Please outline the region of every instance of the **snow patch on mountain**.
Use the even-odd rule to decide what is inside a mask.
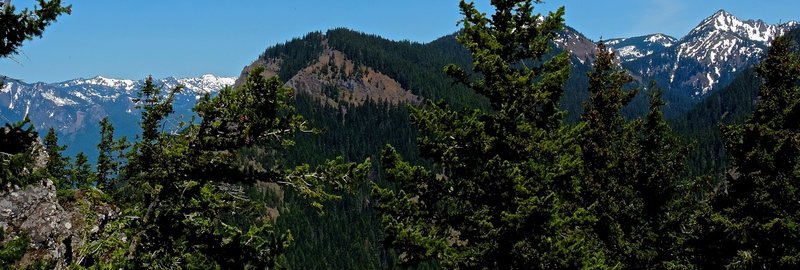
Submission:
[[[613,39],[603,42],[609,47],[615,50],[617,55],[622,62],[629,62],[652,55],[652,54],[661,52],[675,44],[677,40],[674,38],[660,33],[656,34],[627,38],[623,38]]]
[[[77,79],[56,83],[36,83],[30,84],[12,79],[6,79],[3,87],[0,91],[0,99],[7,107],[0,108],[0,114],[9,119],[19,119],[30,112],[32,121],[37,124],[37,128],[45,129],[51,127],[55,127],[63,134],[72,134],[95,123],[104,116],[118,115],[123,112],[132,113],[136,92],[144,86],[145,80],[114,79],[100,76],[89,79]],[[165,90],[182,84],[186,89],[177,95],[174,105],[176,111],[190,112],[200,94],[215,93],[226,86],[234,84],[235,78],[218,76],[208,74],[195,78],[167,78],[154,80],[155,84]]]
[[[55,91],[49,91],[41,94],[44,99],[51,101],[56,105],[54,106],[66,106],[77,105],[78,103],[68,98],[60,97],[56,96],[54,92]],[[28,102],[29,104],[31,100],[29,98]]]
[[[12,83],[8,82],[5,82],[3,86],[1,90],[0,88],[0,93],[9,93],[11,91]]]
[[[209,93],[220,90],[227,86],[232,86],[235,82],[236,78],[232,77],[218,77],[214,75],[210,74],[205,74],[200,77],[194,78],[189,78],[177,79],[177,82],[183,85],[188,89],[191,89],[193,92],[202,94]]]
[[[617,50],[618,55],[623,58],[640,58],[649,54],[644,53],[638,50],[636,46],[630,45],[631,46],[626,46],[621,48]],[[648,52],[652,53],[652,50]]]
[[[650,36],[645,39],[646,42],[652,43],[659,44],[664,47],[670,47],[676,42],[675,38],[658,33]]]

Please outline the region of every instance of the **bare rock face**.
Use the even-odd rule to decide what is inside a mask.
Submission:
[[[0,224],[10,236],[27,234],[30,239],[31,248],[34,252],[25,255],[21,263],[30,262],[34,257],[43,259],[58,260],[64,256],[63,240],[70,235],[70,225],[68,221],[67,214],[57,201],[55,187],[51,180],[46,180],[41,183],[33,184],[21,189],[11,191],[0,195]]]
[[[110,220],[118,216],[119,210],[112,205],[96,203],[91,203],[92,200],[86,199],[85,192],[76,192],[76,201],[68,204],[66,209],[57,201],[56,189],[51,180],[45,180],[40,183],[36,183],[8,192],[0,193],[0,222],[9,237],[14,237],[20,235],[27,235],[30,240],[30,249],[18,264],[23,267],[41,259],[55,262],[57,268],[61,268],[74,262],[78,251],[85,242],[87,237],[102,230],[102,226]]]

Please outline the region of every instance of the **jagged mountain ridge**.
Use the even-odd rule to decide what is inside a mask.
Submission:
[[[637,76],[656,80],[661,85],[671,91],[675,91],[698,100],[712,92],[715,88],[723,87],[733,79],[737,73],[758,62],[774,38],[800,26],[796,21],[779,24],[768,24],[760,20],[750,20],[742,21],[724,10],[720,10],[704,20],[685,36],[668,46],[648,54],[636,54],[641,57],[627,58],[623,66]],[[648,51],[640,46],[630,47],[618,43],[610,46],[618,51],[621,56],[629,57],[628,50],[640,51]]]

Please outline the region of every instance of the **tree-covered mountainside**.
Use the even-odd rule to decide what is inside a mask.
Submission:
[[[364,66],[395,79],[402,87],[425,99],[432,100],[442,99],[455,108],[487,108],[486,100],[462,86],[452,84],[453,80],[442,72],[443,64],[454,63],[462,66],[471,65],[471,57],[454,36],[446,36],[426,44],[391,40],[346,29],[335,29],[324,33],[314,33],[268,49],[256,63],[266,64],[273,72],[289,82],[306,68],[317,62],[326,49],[339,51],[356,66]],[[313,125],[324,131],[320,134],[301,134],[294,149],[286,157],[295,162],[316,162],[338,155],[343,155],[349,160],[360,160],[366,157],[375,158],[384,144],[391,144],[404,156],[416,164],[429,164],[426,160],[420,159],[416,145],[417,133],[409,121],[407,105],[398,106],[388,101],[357,104],[339,102],[332,106],[320,100],[339,98],[340,91],[348,91],[347,84],[340,83],[331,91],[310,92],[299,89],[296,100],[298,109]],[[332,206],[331,214],[341,218],[319,217],[312,215],[302,215],[290,210],[282,224],[288,229],[294,227],[316,232],[317,237],[305,239],[306,233],[297,237],[300,244],[289,249],[289,254],[306,257],[332,249],[331,244],[319,236],[338,237],[352,223],[362,224],[364,229],[345,233],[351,237],[338,238],[352,248],[349,254],[355,257],[385,258],[385,252],[376,241],[354,241],[346,239],[372,239],[381,233],[373,210],[346,206]],[[571,66],[559,107],[567,111],[567,122],[577,123],[589,96],[587,74],[591,68],[591,62],[582,63],[572,54]],[[653,90],[638,77],[628,88],[640,88],[640,92],[621,112],[628,120],[648,114],[650,104],[649,95]],[[665,115],[674,117],[694,103],[679,93],[664,91],[662,95],[667,104],[664,108]],[[720,162],[725,157],[719,153],[711,159],[697,158],[702,148],[695,146],[696,151],[691,155],[690,169],[696,172],[696,164]],[[317,260],[293,260],[293,265],[305,268],[325,268],[312,262]],[[707,129],[675,127],[687,135]],[[363,267],[352,260],[336,265],[348,268]],[[345,200],[362,202],[368,199],[362,194]],[[692,121],[677,122],[702,126],[703,117],[697,117],[698,124]],[[730,88],[751,80],[742,79],[732,82]],[[719,92],[711,95],[705,103],[723,93]],[[293,205],[290,195],[287,204]],[[328,72],[337,70],[329,67]]]

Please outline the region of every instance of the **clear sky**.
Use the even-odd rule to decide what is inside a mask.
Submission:
[[[460,18],[456,0],[237,0],[62,0],[73,5],[73,14],[62,17],[46,31],[43,38],[26,42],[20,54],[11,59],[0,59],[0,74],[33,82],[55,82],[80,77],[88,78],[99,75],[115,78],[138,79],[148,75],[186,77],[210,73],[225,76],[237,76],[241,70],[269,46],[314,31],[338,27],[345,27],[394,39],[426,42],[458,30],[456,23]],[[741,19],[762,19],[769,23],[800,19],[800,0],[567,0],[561,1],[549,0],[538,10],[547,11],[562,5],[566,7],[566,23],[593,39],[635,36],[660,32],[680,38],[703,19],[720,9],[725,9]],[[34,0],[12,0],[18,8],[33,6]],[[475,0],[483,11],[489,11],[488,0]]]

